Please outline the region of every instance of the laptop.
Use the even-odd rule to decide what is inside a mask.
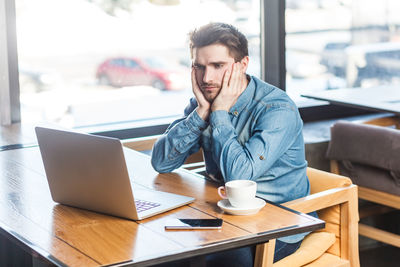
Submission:
[[[118,139],[43,127],[36,127],[35,130],[52,198],[57,203],[133,220],[140,220],[193,202],[195,198],[170,193],[152,190],[133,182],[129,176],[122,144]]]

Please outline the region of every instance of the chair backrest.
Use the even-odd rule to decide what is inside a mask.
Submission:
[[[128,139],[122,140],[122,144],[126,147],[133,149],[137,151],[151,151],[153,146],[157,139],[158,139],[159,135],[154,135],[156,136],[149,136],[137,138]]]
[[[310,266],[359,266],[358,243],[358,217],[357,186],[353,185],[350,179],[346,177],[311,168],[307,168],[307,174],[310,180],[311,190],[311,195],[285,203],[283,205],[295,210],[306,213],[316,210],[320,218],[326,222],[326,227],[318,232],[332,232],[335,236],[335,241],[322,256],[314,260]],[[307,249],[303,250],[301,245],[299,250],[287,257],[285,263],[291,263],[291,266],[298,266],[296,259],[300,254],[302,258],[307,258]],[[262,265],[258,264],[257,266],[275,266],[267,258]],[[313,247],[318,247],[323,244],[318,244],[319,239],[313,239],[313,242],[317,242]],[[328,259],[333,260],[328,263],[325,261]]]
[[[358,198],[379,204],[374,207],[364,205],[360,207],[359,216],[362,218],[385,213],[394,209],[400,209],[400,130],[400,117],[385,117],[369,121],[365,124],[346,122],[338,122],[331,129],[331,139],[326,156],[331,160],[331,171],[338,174],[342,174],[350,177],[354,183],[358,185]],[[400,247],[400,235],[360,222],[359,225],[359,234],[366,237],[395,246]]]
[[[340,121],[334,124],[331,130],[331,140],[328,147],[327,154],[327,158],[338,161],[336,168],[331,170],[333,171],[348,176],[352,179],[355,184],[365,187],[400,196],[400,159],[398,155],[400,155],[400,131],[395,129],[371,125]]]

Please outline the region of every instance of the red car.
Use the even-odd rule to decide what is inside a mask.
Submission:
[[[99,65],[96,73],[96,77],[99,84],[119,87],[139,85],[148,85],[161,90],[181,90],[188,86],[187,80],[190,79],[190,72],[182,67],[177,67],[173,64],[169,64],[159,59],[153,58],[121,57],[116,57],[108,59]]]

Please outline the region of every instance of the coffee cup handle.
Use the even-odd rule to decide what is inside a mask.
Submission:
[[[226,199],[227,197],[226,193],[225,192],[225,188],[224,186],[220,186],[218,189],[218,193],[221,198]]]

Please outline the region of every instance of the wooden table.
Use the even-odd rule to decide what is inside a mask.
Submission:
[[[154,189],[196,197],[195,203],[144,220],[136,222],[57,204],[52,201],[38,147],[28,147],[24,148],[0,151],[0,235],[41,261],[57,265],[82,266],[114,265],[145,266],[186,258],[198,263],[203,255],[232,248],[267,242],[270,239],[307,231],[312,231],[324,227],[324,221],[269,203],[257,215],[243,216],[233,216],[222,212],[216,204],[219,199],[215,184],[205,180],[200,176],[185,170],[180,170],[166,174],[159,174],[152,169],[148,155],[131,150],[126,153],[128,167],[136,183]],[[164,231],[165,219],[174,218],[221,218],[225,221],[221,230],[180,231]]]
[[[377,86],[379,87],[363,88],[351,88],[328,90],[302,94],[303,98],[304,97],[320,100],[328,101],[333,104],[354,107],[378,112],[393,113],[400,117],[400,86]]]

